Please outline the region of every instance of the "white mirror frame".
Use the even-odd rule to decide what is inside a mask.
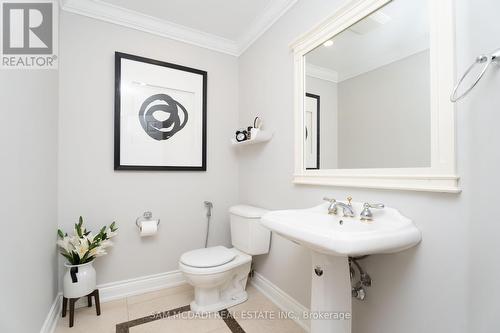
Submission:
[[[393,0],[355,0],[349,2],[328,19],[290,45],[294,54],[295,95],[294,102],[295,124],[295,170],[293,182],[297,184],[304,184],[355,187],[410,190],[459,193],[461,189],[457,186],[459,178],[456,174],[455,147],[455,128],[454,105],[448,100],[455,80],[454,27],[454,19],[453,0],[429,0],[430,20],[431,118],[431,166],[424,168],[389,168],[367,169],[340,169],[306,170],[303,156],[304,150],[303,133],[304,125],[303,116],[305,89],[305,55],[315,48],[360,20]]]

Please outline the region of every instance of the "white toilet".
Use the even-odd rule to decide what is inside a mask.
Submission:
[[[230,217],[231,239],[233,248],[227,248],[223,246],[218,246],[198,249],[184,253],[179,259],[179,269],[194,288],[195,298],[190,305],[192,312],[216,312],[243,302],[247,300],[246,284],[251,265],[252,255],[258,255],[268,253],[270,244],[270,231],[261,225],[260,218],[267,210],[260,208],[244,205],[237,205],[229,209]]]

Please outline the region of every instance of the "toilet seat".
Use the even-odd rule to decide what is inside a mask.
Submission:
[[[180,258],[180,262],[185,265],[192,267],[201,268],[207,268],[220,266],[225,264],[235,259],[237,254],[227,248],[223,246],[214,246],[216,247],[203,248],[190,251],[183,254]]]
[[[228,271],[234,268],[245,264],[251,262],[252,258],[251,256],[238,250],[235,248],[228,248],[222,247],[226,250],[231,253],[235,257],[233,259],[217,266],[207,267],[197,267],[189,265],[184,263],[182,259],[179,260],[179,268],[182,272],[195,275],[207,275],[221,273]],[[207,250],[205,249],[200,249],[198,250],[194,250],[192,251]]]

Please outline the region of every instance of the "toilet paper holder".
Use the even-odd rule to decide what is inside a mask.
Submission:
[[[138,217],[136,220],[136,225],[140,230],[141,228],[140,222],[145,221],[151,220],[153,215],[152,216],[152,212],[148,211],[145,211],[142,216]],[[160,219],[157,220],[157,225],[161,224],[160,223]]]

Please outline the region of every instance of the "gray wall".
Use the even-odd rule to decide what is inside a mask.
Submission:
[[[341,81],[338,85],[338,122],[339,168],[367,168],[430,167],[430,147],[430,64],[429,51],[427,50],[386,65],[346,80]]]
[[[114,248],[110,249],[110,255],[98,259],[95,266],[98,273],[98,283],[103,283],[176,270],[178,259],[183,252],[204,246],[206,220],[203,200],[214,201],[213,228],[211,232],[211,244],[229,244],[228,207],[238,202],[237,176],[238,168],[236,154],[228,142],[237,127],[238,85],[237,58],[134,30],[73,14],[61,12],[60,88],[59,151],[59,224],[69,231],[79,215],[83,215],[92,230],[116,219],[119,229]],[[208,72],[208,150],[207,172],[134,172],[113,170],[114,58],[115,50],[201,69]],[[147,210],[151,210],[155,217],[161,218],[160,232],[154,237],[141,239],[134,223],[136,218]]]
[[[404,191],[392,191],[329,187],[297,186],[292,184],[294,152],[293,109],[293,63],[289,43],[332,13],[344,1],[338,0],[301,0],[240,57],[240,122],[251,122],[255,108],[259,110],[268,127],[276,132],[275,138],[263,146],[250,147],[241,158],[239,177],[240,201],[272,209],[303,208],[318,204],[325,195],[342,199],[351,194],[356,201],[375,201],[396,207],[405,215],[413,219],[423,233],[423,242],[417,247],[398,254],[372,256],[363,262],[375,281],[365,303],[354,302],[354,333],[381,333],[466,332],[468,306],[465,301],[468,295],[469,282],[468,271],[470,222],[467,204],[472,192],[470,166],[480,156],[482,169],[491,162],[498,162],[498,153],[492,154],[480,144],[475,146],[476,151],[470,151],[471,126],[469,117],[482,111],[490,115],[473,121],[475,129],[498,123],[498,108],[493,108],[493,102],[484,102],[479,109],[461,109],[457,114],[458,167],[464,191],[461,195]],[[278,286],[304,304],[309,306],[310,288],[310,257],[309,252],[277,236],[273,236],[270,255],[256,258],[256,269]],[[458,36],[458,58],[461,70],[477,51],[491,50],[496,45],[480,44],[471,52],[464,43],[463,34]],[[495,206],[489,202],[495,197],[492,186],[484,210],[487,215]],[[491,34],[479,35],[479,31],[471,36],[480,40],[491,39]],[[491,24],[483,21],[485,33],[494,22],[492,13]],[[484,131],[483,137],[489,132],[493,139],[498,135],[492,131]],[[459,20],[459,31],[467,30]],[[487,182],[488,177],[485,173],[484,178],[483,184]],[[494,249],[492,239],[488,249]],[[462,5],[470,0],[459,0]],[[496,273],[499,267],[493,263]],[[483,6],[494,6],[491,2]],[[480,12],[472,12],[478,17]],[[494,297],[487,301],[493,303]]]
[[[500,150],[498,146],[500,135],[498,128],[500,121],[500,72],[496,69],[490,71],[466,99],[458,103],[457,114],[461,121],[457,127],[459,132],[466,138],[459,148],[459,153],[467,163],[467,174],[469,186],[463,188],[469,199],[470,208],[467,216],[470,251],[468,257],[470,264],[468,271],[469,275],[469,292],[466,301],[469,305],[470,321],[467,332],[481,333],[500,332],[499,316],[500,300],[500,289],[496,286],[500,280],[500,262],[498,256],[500,252],[500,224],[495,213],[498,206],[500,183]],[[458,67],[460,75],[478,54],[489,52],[500,47],[498,39],[491,36],[492,31],[500,32],[500,21],[497,16],[500,11],[500,3],[489,0],[462,0],[457,3],[457,19],[457,43],[460,53]]]
[[[39,331],[57,292],[57,269],[56,250],[57,210],[56,206],[57,172],[57,129],[58,83],[57,71],[51,70],[0,70],[0,113],[2,117],[0,124],[0,158],[1,162],[0,183],[0,209],[2,237],[0,244],[0,259],[2,266],[0,281],[2,296],[2,304],[0,308],[0,332],[32,333]]]
[[[337,106],[337,84],[333,82],[328,81],[308,76],[306,76],[306,92],[318,95],[320,96],[320,169],[330,169],[337,168],[338,149],[337,126],[338,109]]]

